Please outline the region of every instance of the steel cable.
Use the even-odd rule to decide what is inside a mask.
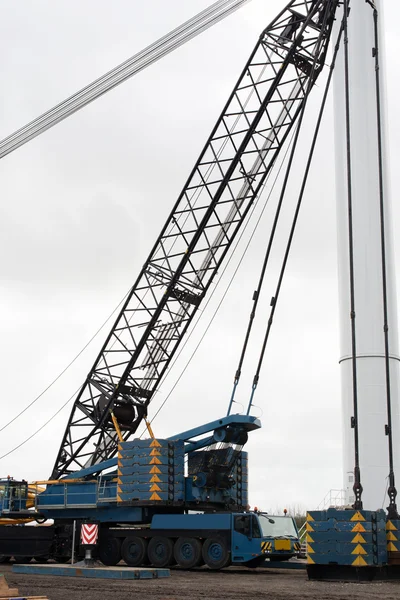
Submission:
[[[0,159],[24,144],[82,108],[126,80],[155,62],[212,26],[251,0],[219,0],[213,4],[136,54],[116,67],[38,117],[26,125],[0,141]]]

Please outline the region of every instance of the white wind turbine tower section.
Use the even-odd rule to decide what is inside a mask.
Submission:
[[[378,146],[375,74],[375,60],[371,52],[375,45],[373,7],[364,0],[352,0],[348,26],[350,105],[351,158],[353,214],[356,332],[359,429],[359,453],[364,509],[374,510],[388,505],[387,491],[389,468],[388,438],[385,434],[385,426],[388,422],[385,370],[384,320],[383,303]],[[349,255],[346,132],[344,50],[343,43],[335,70],[335,94],[334,103],[335,121],[339,286],[341,341],[341,363],[344,445],[343,455],[344,485],[348,504],[353,502],[354,435],[350,425],[353,409],[352,349],[350,318]],[[379,16],[380,40],[380,67],[382,116],[383,176],[385,207],[387,295],[394,465],[398,485],[400,476],[399,397],[399,363],[396,294],[393,259],[388,172],[386,105],[385,101],[383,36],[383,0],[374,0]],[[336,19],[339,24],[343,15],[343,5]]]

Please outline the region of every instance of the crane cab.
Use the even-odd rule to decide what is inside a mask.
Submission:
[[[0,516],[7,517],[11,515],[11,513],[17,513],[21,511],[26,511],[27,507],[28,487],[28,483],[25,481],[17,481],[11,478],[7,478],[5,479],[0,479]]]

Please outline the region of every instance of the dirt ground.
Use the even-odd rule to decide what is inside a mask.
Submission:
[[[21,595],[47,595],[50,600],[131,600],[135,598],[147,600],[224,600],[250,600],[254,599],[287,600],[294,598],[301,600],[398,600],[400,596],[400,582],[350,583],[335,583],[308,581],[305,571],[256,569],[252,571],[232,568],[219,572],[211,572],[207,570],[199,570],[191,572],[171,569],[171,577],[163,579],[131,581],[94,580],[45,576],[19,575],[13,574],[11,565],[0,565],[0,573],[5,574],[9,585],[18,587]]]

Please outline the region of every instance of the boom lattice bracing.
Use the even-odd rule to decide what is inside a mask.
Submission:
[[[110,409],[117,416],[125,439],[134,433],[147,412],[147,407],[156,388],[219,268],[300,112],[304,100],[323,67],[338,0],[293,0],[263,32],[168,219],[127,299],[119,316],[76,399],[53,471],[52,479],[111,458],[117,451],[118,440],[110,419]]]

